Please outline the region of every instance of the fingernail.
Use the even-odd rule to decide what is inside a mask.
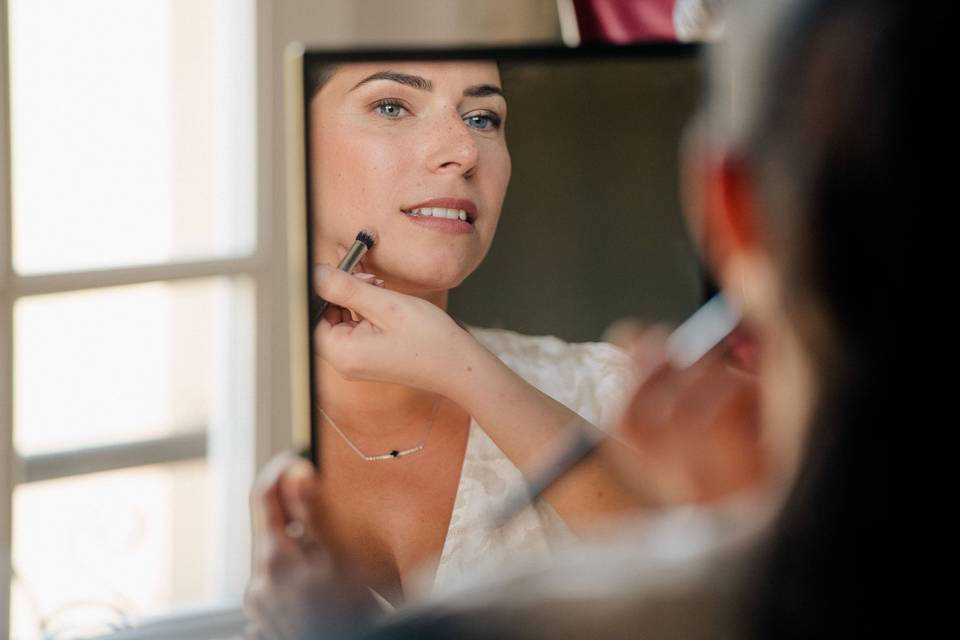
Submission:
[[[284,474],[291,478],[307,477],[313,474],[313,466],[307,461],[297,456],[293,461],[291,461]]]
[[[384,284],[384,280],[377,278],[374,274],[366,273],[358,273],[360,272],[352,274],[357,278],[363,281],[374,285],[375,286],[382,287]]]
[[[302,523],[298,520],[293,520],[288,523],[285,529],[286,534],[292,539],[297,540],[303,538],[306,532]]]

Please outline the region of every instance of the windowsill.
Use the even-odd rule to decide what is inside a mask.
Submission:
[[[98,636],[95,640],[224,640],[242,637],[247,620],[241,607],[223,607],[206,609],[141,619],[135,627],[117,631],[108,635]]]

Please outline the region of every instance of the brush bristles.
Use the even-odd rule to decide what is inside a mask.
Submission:
[[[365,230],[361,230],[356,237],[356,241],[361,242],[366,246],[368,250],[372,247],[375,241],[375,234],[372,233]]]

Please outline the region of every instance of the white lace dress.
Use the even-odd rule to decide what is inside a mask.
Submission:
[[[523,478],[520,472],[477,423],[472,421],[454,507],[438,567],[430,585],[425,585],[425,595],[441,595],[456,589],[470,576],[493,571],[521,558],[526,563],[548,560],[558,549],[576,541],[571,530],[548,503],[542,500],[528,508],[506,526],[494,529],[489,526],[490,517],[500,512],[508,497],[523,489]],[[487,348],[527,381],[595,425],[603,427],[615,419],[632,381],[630,361],[623,352],[606,343],[571,344],[553,337],[530,337],[507,331],[471,328],[471,333]]]

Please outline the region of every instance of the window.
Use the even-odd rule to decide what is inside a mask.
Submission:
[[[239,605],[249,562],[247,495],[258,457],[255,414],[266,392],[256,353],[270,305],[256,304],[266,278],[263,230],[257,219],[255,0],[7,0],[0,38],[6,37],[7,75],[0,82],[10,113],[0,113],[0,165],[11,170],[0,181],[0,456],[0,578],[9,559],[12,579],[0,583],[0,637],[74,637],[111,631],[142,617]]]

